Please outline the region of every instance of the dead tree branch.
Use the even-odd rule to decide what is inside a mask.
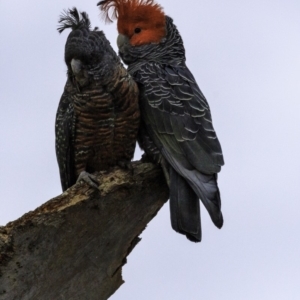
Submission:
[[[82,183],[75,185],[59,196],[50,200],[34,211],[27,213],[19,219],[9,223],[4,227],[0,227],[0,300],[18,300],[37,299],[41,300],[66,299],[79,300],[108,299],[122,284],[121,268],[126,262],[126,257],[140,240],[139,235],[168,198],[168,189],[161,171],[158,167],[148,163],[134,162],[134,173],[116,168],[111,172],[99,174],[100,187],[98,191]]]

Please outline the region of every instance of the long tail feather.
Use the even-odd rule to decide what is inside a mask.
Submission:
[[[197,170],[191,170],[184,167],[167,152],[163,150],[163,154],[171,165],[174,167],[175,171],[181,175],[184,178],[200,199],[208,211],[211,218],[216,227],[221,228],[223,225],[223,218],[221,210],[221,200],[217,182],[217,174],[212,174],[210,175],[202,173]]]
[[[197,194],[208,211],[211,218],[216,227],[221,228],[223,225],[223,216],[221,210],[221,201],[220,194],[217,182],[217,174],[209,175],[198,172],[195,172],[195,179],[190,181],[189,182],[191,186]]]
[[[195,242],[201,242],[201,230],[200,209],[199,200],[196,194],[183,177],[178,174],[171,166],[170,168],[170,208],[171,220],[172,228],[176,231],[182,234],[185,234],[188,239]]]

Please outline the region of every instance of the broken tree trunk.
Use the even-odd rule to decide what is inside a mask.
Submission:
[[[160,168],[149,163],[133,162],[134,173],[116,168],[109,173],[101,173],[98,177],[100,184],[99,191],[92,188],[83,183],[77,184],[61,195],[47,202],[32,212],[27,213],[19,219],[9,223],[4,227],[0,227],[0,300],[15,300],[37,299],[41,300],[66,299],[79,300],[108,299],[122,284],[121,268],[126,262],[126,257],[140,240],[139,235],[168,198],[168,189]]]

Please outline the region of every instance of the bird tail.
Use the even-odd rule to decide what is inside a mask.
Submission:
[[[185,179],[180,175],[170,166],[170,211],[172,228],[177,232],[185,234],[188,239],[194,242],[201,242],[201,230],[200,209],[199,200],[197,195],[189,185]]]
[[[187,172],[189,176],[185,177],[188,181],[190,185],[195,192],[198,196],[206,208],[212,220],[216,227],[221,228],[223,225],[223,218],[221,210],[221,201],[220,194],[217,182],[217,174],[208,175],[208,174],[201,173],[198,171],[195,170]]]
[[[167,160],[174,169],[174,172],[176,172],[184,178],[203,203],[216,227],[221,228],[223,225],[223,218],[221,210],[221,201],[220,194],[217,182],[217,174],[205,174],[195,169],[187,168],[183,166],[167,152],[163,150],[163,154]]]

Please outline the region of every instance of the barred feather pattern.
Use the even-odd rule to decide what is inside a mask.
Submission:
[[[177,148],[184,148],[192,143],[184,143],[189,141],[193,143],[193,147],[197,148],[198,153],[202,155],[201,159],[193,158],[192,163],[198,170],[209,174],[219,172],[222,165],[224,164],[221,147],[213,127],[210,109],[207,101],[197,84],[193,76],[185,64],[185,52],[183,42],[179,33],[171,18],[166,16],[167,31],[168,33],[164,41],[159,44],[153,44],[134,47],[126,44],[125,49],[120,49],[120,53],[121,57],[129,58],[129,61],[123,60],[129,64],[128,70],[139,85],[140,93],[141,97],[140,101],[143,123],[149,124],[147,131],[150,130],[159,136],[159,140],[168,147],[175,149]],[[173,144],[170,147],[171,139]],[[186,151],[181,149],[181,153]]]
[[[217,174],[224,163],[221,146],[213,127],[210,109],[206,99],[197,84],[194,77],[185,64],[185,54],[183,42],[179,33],[171,18],[166,16],[167,35],[157,44],[153,43],[134,47],[128,42],[124,42],[119,50],[119,54],[128,66],[128,70],[138,84],[140,92],[140,105],[143,130],[140,129],[139,142],[140,146],[147,148],[149,136],[168,164],[170,176],[170,206],[172,227],[178,232],[185,234],[189,240],[199,242],[201,238],[200,211],[198,198],[200,199],[208,211],[213,222],[220,229],[223,224],[220,194],[217,183]],[[144,150],[151,153],[152,145]],[[148,133],[144,142],[145,137],[143,132]]]
[[[160,64],[174,65],[178,65],[186,61],[185,54],[185,50],[182,38],[175,26],[171,17],[166,16],[166,26],[167,36],[161,40],[161,42],[157,44],[147,44],[136,47],[131,46],[129,43],[124,44],[122,48],[119,49],[119,54],[122,59],[124,63],[128,65],[128,71],[132,74],[139,70],[141,66],[150,62],[156,62]]]
[[[76,178],[84,170],[91,172],[109,169],[109,167],[116,165],[118,161],[130,161],[133,156],[137,135],[137,131],[139,124],[139,112],[136,99],[138,92],[135,84],[126,72],[125,68],[117,68],[111,79],[110,84],[106,86],[100,86],[96,83],[92,84],[81,93],[76,93],[73,98],[75,115],[76,119],[75,126],[74,155],[75,156]]]
[[[95,30],[91,31],[87,21],[85,26],[76,27],[69,35],[65,47],[65,59],[68,70],[68,77],[58,109],[56,119],[56,151],[63,191],[75,183],[81,171],[93,172],[102,170],[106,170],[120,162],[130,162],[134,153],[139,124],[140,116],[138,101],[138,87],[121,63],[119,58],[111,47],[103,32]]]

